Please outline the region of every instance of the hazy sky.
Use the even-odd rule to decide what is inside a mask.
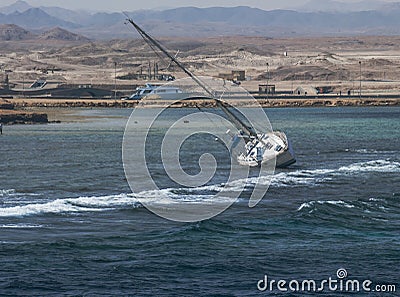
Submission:
[[[205,0],[199,1],[189,0],[175,0],[177,1],[160,0],[92,0],[25,0],[33,6],[56,6],[73,9],[80,9],[98,11],[130,11],[142,9],[157,8],[168,8],[184,6],[209,7],[212,6],[249,6],[264,9],[270,9],[294,7],[299,6],[309,1],[310,0]],[[16,2],[16,0],[0,0],[0,6],[5,6]],[[343,2],[358,2],[361,0],[340,0]],[[395,0],[388,0],[385,2],[395,2]]]

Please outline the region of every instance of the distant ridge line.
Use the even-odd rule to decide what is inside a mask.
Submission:
[[[161,36],[180,37],[233,36],[255,36],[274,37],[352,35],[400,35],[400,3],[389,3],[372,0],[364,1],[357,7],[353,5],[353,9],[339,1],[318,1],[313,0],[307,5],[317,11],[308,11],[306,5],[295,10],[279,9],[269,11],[246,6],[228,7],[210,7],[206,8],[182,7],[158,11],[152,10],[141,10],[128,13],[132,18],[143,23],[149,32]],[[4,7],[0,7],[0,24],[15,24],[29,31],[33,30],[43,32],[55,27],[59,27],[93,39],[132,38],[132,34],[124,24],[124,16],[120,13],[93,13],[78,11],[57,7],[33,7],[23,1],[18,1],[14,4]],[[343,10],[333,9],[340,4]],[[360,9],[369,7],[374,8],[370,10]]]

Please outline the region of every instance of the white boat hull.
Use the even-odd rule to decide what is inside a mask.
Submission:
[[[246,145],[246,152],[239,155],[237,159],[240,165],[253,167],[260,166],[267,163],[275,161],[276,166],[281,168],[289,166],[296,162],[295,156],[290,144],[286,136],[283,132],[271,132],[273,133],[262,134],[258,135],[258,138],[248,142]]]

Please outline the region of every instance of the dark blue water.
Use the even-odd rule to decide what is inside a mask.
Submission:
[[[76,111],[89,118],[85,121],[48,125],[6,126],[0,140],[0,296],[258,296],[271,295],[306,296],[316,294],[308,292],[282,293],[278,290],[259,292],[256,283],[266,275],[271,279],[295,280],[314,279],[319,281],[335,276],[338,269],[345,268],[349,278],[360,280],[370,279],[374,284],[397,285],[397,293],[352,293],[367,296],[398,296],[400,267],[400,108],[315,108],[309,109],[268,109],[267,113],[275,129],[284,130],[291,140],[297,154],[298,163],[289,169],[278,170],[265,197],[256,208],[251,209],[246,205],[253,186],[250,181],[238,202],[220,216],[198,223],[175,223],[159,218],[145,209],[131,192],[125,177],[121,157],[121,147],[125,125],[131,111],[114,109]],[[172,184],[164,192],[198,200],[205,194],[204,189],[184,191]],[[200,142],[196,147],[201,151],[214,149],[209,144]],[[346,294],[326,290],[318,295],[341,296]],[[198,159],[183,157],[183,161],[196,167]],[[188,111],[176,110],[177,115]]]

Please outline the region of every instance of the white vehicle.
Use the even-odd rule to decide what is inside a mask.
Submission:
[[[171,86],[160,86],[154,85],[147,83],[145,87],[141,87],[137,88],[135,93],[130,96],[127,100],[140,100],[145,98],[159,100],[179,100],[187,98],[189,94],[183,92],[180,88]]]

